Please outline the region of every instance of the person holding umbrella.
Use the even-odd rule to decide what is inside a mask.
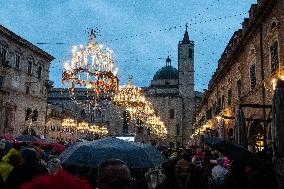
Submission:
[[[127,165],[122,161],[118,159],[109,159],[111,160],[107,160],[100,165],[98,171],[97,185],[99,189],[130,189],[131,187],[131,181],[132,183],[130,171]]]

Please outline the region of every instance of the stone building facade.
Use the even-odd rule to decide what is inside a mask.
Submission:
[[[146,130],[138,127],[136,130],[136,137],[138,141],[150,142],[170,146],[180,146],[188,143],[192,130],[192,119],[196,104],[198,104],[203,94],[194,90],[194,42],[189,40],[187,29],[184,34],[183,40],[178,43],[178,70],[171,65],[171,60],[168,56],[166,60],[166,65],[157,71],[153,78],[149,87],[143,88],[145,96],[150,100],[154,107],[157,115],[161,118],[167,128],[168,134],[165,139],[160,139],[150,135]]]
[[[10,134],[17,135],[30,132],[36,135],[44,135],[46,119],[47,100],[47,90],[52,83],[49,80],[49,72],[50,62],[55,58],[44,51],[27,41],[1,25],[0,26],[0,132]]]
[[[79,135],[71,131],[65,129],[63,125],[64,119],[73,119],[75,123],[75,126],[77,129],[81,122],[86,122],[90,126],[95,125],[107,128],[110,136],[123,136],[127,135],[132,136],[134,132],[130,126],[130,122],[123,115],[124,111],[116,108],[111,102],[107,100],[102,100],[96,103],[93,99],[93,92],[89,91],[83,88],[75,89],[74,94],[76,96],[70,96],[69,91],[61,88],[54,88],[49,91],[48,102],[50,109],[48,116],[48,125],[49,137],[56,138],[65,139],[69,140],[70,139],[74,140],[83,136]],[[125,120],[127,123],[127,132],[123,127]],[[56,112],[60,112],[58,115],[56,115]]]
[[[249,149],[253,151],[261,150],[265,146],[271,144],[271,109],[273,90],[273,86],[275,83],[279,69],[283,65],[284,51],[284,6],[283,1],[271,0],[258,0],[257,3],[252,5],[249,11],[249,18],[245,18],[243,22],[243,27],[233,34],[218,63],[218,67],[208,85],[208,89],[205,93],[203,98],[195,113],[194,120],[194,127],[195,131],[194,138],[200,141],[205,135],[214,135],[223,138],[237,141],[238,129],[236,126],[236,115],[237,109],[241,109],[244,113],[246,120],[246,127],[242,134],[244,135],[247,140]]]

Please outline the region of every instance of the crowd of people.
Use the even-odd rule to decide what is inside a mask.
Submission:
[[[158,167],[147,169],[134,169],[128,168],[127,164],[118,159],[107,160],[101,164],[99,168],[95,168],[68,166],[63,166],[58,158],[58,154],[51,145],[43,145],[31,143],[19,142],[15,142],[8,148],[5,144],[5,140],[0,140],[0,188],[9,189],[71,189],[75,188],[86,189],[96,188],[103,189],[115,189],[113,188],[125,189],[224,189],[228,188],[233,189],[272,188],[277,188],[276,181],[272,168],[271,157],[269,153],[263,152],[262,157],[264,163],[260,164],[251,164],[239,159],[232,159],[225,154],[219,152],[208,147],[202,149],[196,146],[192,146],[185,149],[181,148],[175,149],[160,149],[162,154],[170,161]]]

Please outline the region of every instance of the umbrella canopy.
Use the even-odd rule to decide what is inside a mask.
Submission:
[[[39,142],[42,140],[37,137],[32,135],[21,135],[17,137],[16,138],[15,140],[17,141],[26,142]]]
[[[223,139],[216,137],[205,137],[204,140],[204,142],[208,145],[212,147],[216,144],[222,141],[223,141]]]
[[[238,159],[243,161],[251,165],[255,165],[255,164],[259,163],[260,160],[253,154],[247,150],[247,149],[242,146],[238,144],[233,143],[229,141],[225,140],[215,137],[208,137],[203,140],[210,146],[213,147],[225,155],[229,156],[232,159]]]
[[[247,138],[246,125],[244,113],[242,109],[240,108],[239,107],[236,111],[236,122],[235,120],[236,125],[235,125],[237,129],[237,138],[238,144],[239,144],[245,147],[246,149],[247,145]]]
[[[59,157],[63,165],[70,165],[90,167],[96,168],[104,161],[110,159],[120,159],[126,162],[130,168],[148,168],[158,166],[168,161],[155,147],[148,145],[131,142],[124,141],[116,138],[105,138],[100,140],[91,142],[84,142],[78,143],[66,149]]]

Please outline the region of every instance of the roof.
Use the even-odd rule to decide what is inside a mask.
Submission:
[[[19,36],[11,31],[0,24],[0,35],[1,33],[5,34],[12,39],[16,41],[22,45],[27,47],[33,51],[39,54],[44,57],[48,60],[51,61],[55,59],[54,57],[38,47],[34,45],[28,41]]]
[[[157,71],[153,78],[153,80],[162,79],[178,79],[179,77],[179,73],[177,69],[172,66],[168,66],[170,65],[163,67]]]

